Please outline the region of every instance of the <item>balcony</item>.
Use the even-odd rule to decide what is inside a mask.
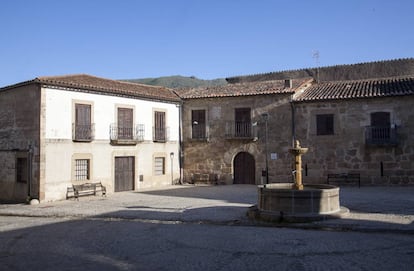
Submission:
[[[192,135],[191,139],[196,141],[200,141],[207,140],[208,136],[207,134],[206,127],[205,125],[193,125],[192,128]]]
[[[257,127],[258,126],[253,123],[249,122],[230,121],[226,122],[225,133],[225,137],[228,139],[245,139],[252,140],[257,139]]]
[[[138,124],[134,127],[127,127],[119,126],[115,123],[110,125],[110,138],[111,144],[120,145],[135,145],[140,142],[144,141],[145,132],[145,128],[144,124]]]
[[[81,125],[74,123],[72,123],[72,140],[78,142],[90,142],[94,140],[94,130],[95,125],[93,124],[85,125]]]
[[[153,127],[153,141],[156,142],[167,142],[169,139],[169,127],[158,128],[154,127]]]
[[[366,143],[367,145],[388,146],[393,146],[398,144],[398,140],[395,126],[388,127],[368,126],[365,130]]]

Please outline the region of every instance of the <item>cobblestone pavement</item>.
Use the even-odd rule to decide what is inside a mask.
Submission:
[[[0,204],[0,270],[123,270],[300,270],[414,270],[414,240],[413,227],[414,209],[414,187],[341,188],[341,203],[352,211],[347,218],[302,224],[263,225],[254,223],[246,217],[246,210],[256,202],[257,195],[255,186],[234,185],[230,186],[178,186],[134,192],[121,192],[104,197],[98,196],[36,205],[14,204]]]
[[[171,221],[193,223],[238,224],[252,225],[253,221],[249,221],[246,215],[248,208],[257,203],[257,193],[255,185],[200,186],[182,185],[184,186],[172,186],[159,189],[148,189],[139,191],[123,192],[111,194],[106,197],[96,196],[83,197],[78,200],[66,200],[35,205],[17,204],[0,204],[0,216],[64,217],[115,218],[130,219],[150,221]],[[350,214],[342,219],[335,219],[310,223],[273,225],[283,227],[370,231],[394,231],[410,233],[414,233],[414,186],[406,187],[345,187],[340,189],[340,197],[341,205],[350,209]]]

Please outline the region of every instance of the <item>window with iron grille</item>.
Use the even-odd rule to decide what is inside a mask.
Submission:
[[[23,183],[27,183],[28,179],[28,159],[26,158],[17,158],[16,161],[16,181],[19,182]]]
[[[155,157],[154,162],[154,174],[157,176],[164,175],[165,173],[165,158],[163,157]]]
[[[191,118],[192,126],[192,138],[195,139],[202,139],[206,138],[206,111],[204,110],[192,110],[192,120]]]
[[[332,114],[319,114],[321,115],[316,115],[316,125],[317,135],[334,135],[334,115]]]
[[[75,180],[89,180],[90,178],[90,160],[88,159],[76,159],[75,162]]]

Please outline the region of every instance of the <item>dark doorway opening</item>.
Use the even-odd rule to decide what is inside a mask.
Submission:
[[[256,184],[255,175],[255,161],[254,157],[250,154],[246,152],[239,152],[234,159],[233,165],[234,173],[234,184]]]

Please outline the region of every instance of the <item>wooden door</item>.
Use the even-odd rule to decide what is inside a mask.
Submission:
[[[115,157],[115,192],[126,191],[134,190],[135,164],[135,157]]]
[[[234,163],[233,167],[234,171],[234,184],[254,184],[256,183],[255,176],[255,162],[254,157],[250,154],[246,152],[239,152],[234,159]]]

